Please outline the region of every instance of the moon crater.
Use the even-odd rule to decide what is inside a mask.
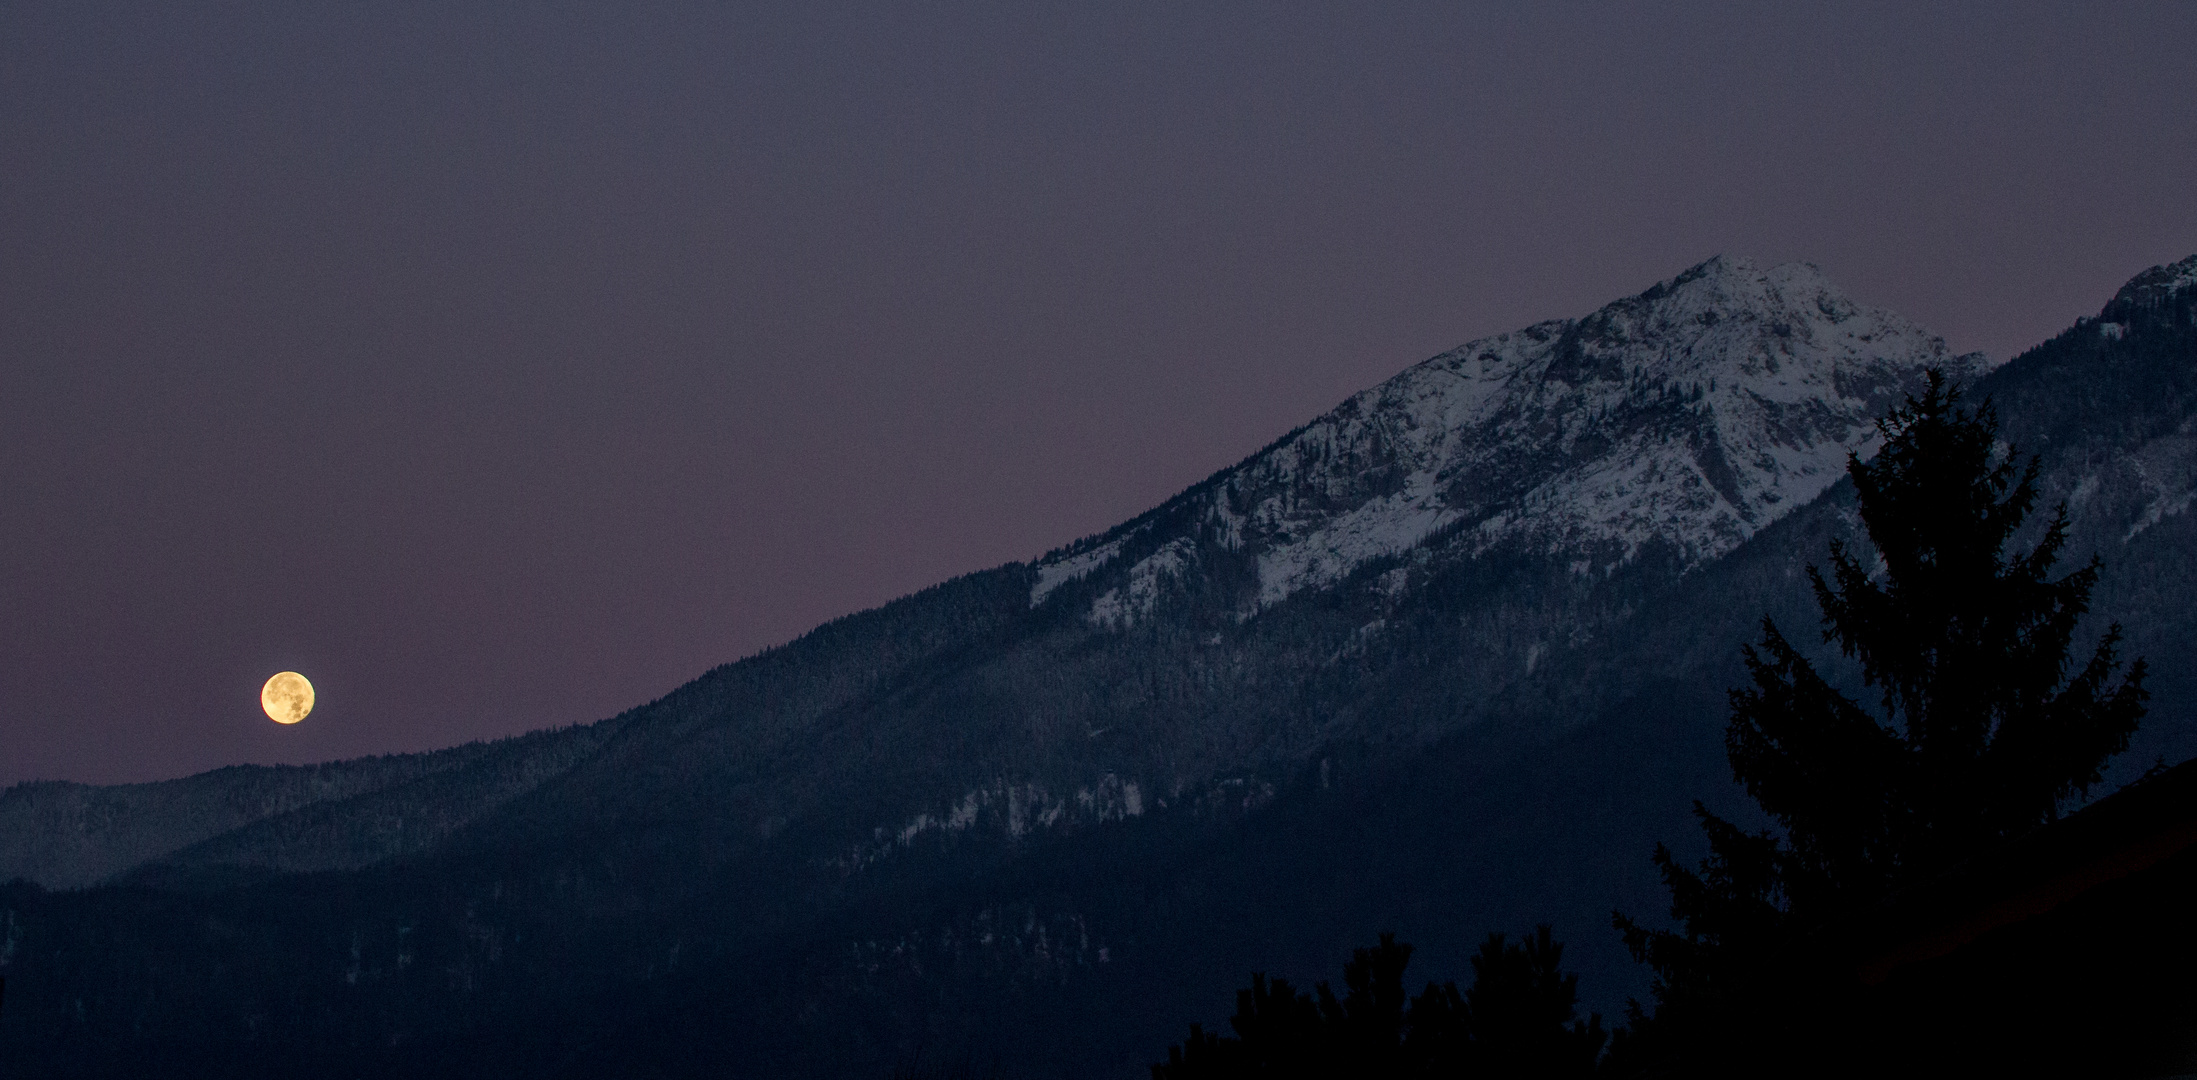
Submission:
[[[262,688],[260,698],[264,711],[275,722],[286,725],[300,723],[311,711],[316,701],[313,685],[301,674],[290,671],[283,671],[269,678]]]

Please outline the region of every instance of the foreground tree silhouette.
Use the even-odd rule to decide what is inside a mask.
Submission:
[[[1634,1006],[1635,1032],[1759,1021],[1796,937],[1884,899],[1892,891],[1925,880],[1986,845],[2044,824],[2099,782],[2104,762],[2125,748],[2144,710],[2144,661],[2121,667],[2118,624],[2109,627],[2081,668],[2069,676],[2069,653],[2100,568],[2097,559],[2055,581],[2048,576],[2068,537],[2064,504],[2025,555],[2006,552],[2036,503],[2038,464],[1998,450],[1996,416],[1988,400],[1973,412],[1959,407],[1960,392],[1932,370],[1925,392],[1879,422],[1885,446],[1871,462],[1850,454],[1848,467],[1873,555],[1830,544],[1830,576],[1809,568],[1827,642],[1838,646],[1880,698],[1875,712],[1828,683],[1767,618],[1760,645],[1743,649],[1751,685],[1731,691],[1727,749],[1733,773],[1780,829],[1750,835],[1696,804],[1712,852],[1696,871],[1685,868],[1660,844],[1654,856],[1670,889],[1679,931],[1648,931],[1621,914],[1615,920],[1636,958],[1653,966],[1658,1009],[1652,1021]]]
[[[1486,1077],[1584,1077],[1592,1075],[1607,1037],[1598,1014],[1577,1020],[1577,975],[1561,971],[1563,945],[1552,938],[1551,926],[1543,924],[1520,944],[1509,944],[1502,933],[1491,934],[1471,960],[1475,978],[1461,995],[1454,983],[1431,984],[1414,1000],[1406,1039],[1407,1061],[1423,1067],[1419,1075]]]
[[[1562,947],[1545,924],[1521,944],[1508,943],[1502,933],[1491,934],[1471,961],[1476,977],[1462,993],[1454,983],[1432,984],[1408,1002],[1402,977],[1413,949],[1384,933],[1375,948],[1357,950],[1345,969],[1345,994],[1338,998],[1324,981],[1307,995],[1284,980],[1255,975],[1250,988],[1238,992],[1233,1037],[1210,1034],[1194,1023],[1186,1042],[1170,1048],[1168,1061],[1152,1066],[1155,1080],[1361,1076],[1366,1077],[1586,1077],[1592,1074],[1606,1037],[1598,1016],[1576,1019],[1577,976],[1561,971]]]

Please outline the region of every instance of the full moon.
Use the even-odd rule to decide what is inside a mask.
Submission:
[[[303,675],[285,670],[273,676],[263,686],[260,697],[263,708],[271,719],[280,724],[297,724],[309,714],[315,704],[315,693],[311,684]]]

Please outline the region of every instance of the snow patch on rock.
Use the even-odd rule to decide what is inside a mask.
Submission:
[[[1100,596],[1093,605],[1086,619],[1092,626],[1113,629],[1126,629],[1151,613],[1157,605],[1165,586],[1185,574],[1196,561],[1196,544],[1188,538],[1177,538],[1131,567],[1124,583]]]
[[[909,848],[926,836],[944,836],[980,828],[993,829],[1014,841],[1068,822],[1097,823],[1139,817],[1147,812],[1147,794],[1137,782],[1108,772],[1096,782],[1058,798],[1042,785],[999,782],[967,791],[958,801],[940,811],[921,811],[897,827],[877,827],[869,840],[833,862],[844,872],[854,872],[900,849]]]
[[[1102,567],[1119,553],[1122,543],[1121,538],[1093,547],[1078,554],[1042,561],[1036,566],[1037,580],[1031,591],[1030,605],[1034,608],[1041,604],[1047,596],[1063,584],[1082,578]]]
[[[2197,289],[2197,254],[2176,263],[2155,267],[2134,278],[2123,287],[2107,307],[2108,312],[2128,307],[2153,307],[2168,304]]]

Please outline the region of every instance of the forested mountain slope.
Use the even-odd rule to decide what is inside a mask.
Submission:
[[[1217,1019],[1247,971],[1323,972],[1381,928],[1418,942],[1427,974],[1453,973],[1483,933],[1554,919],[1604,1006],[1640,982],[1605,928],[1610,907],[1659,911],[1648,846],[1690,836],[1689,800],[1724,798],[1721,696],[1766,611],[1801,641],[1814,618],[1801,568],[1854,528],[1840,474],[1847,449],[1869,449],[1872,420],[1940,365],[1998,399],[2010,437],[2044,455],[2047,489],[2069,500],[2079,547],[2109,560],[2096,609],[2128,624],[2132,649],[2163,660],[2197,646],[2191,498],[2197,491],[2197,259],[2139,276],[2100,315],[1990,373],[1893,316],[1853,306],[1809,269],[1714,260],[1598,313],[1470,344],[1410,369],[1142,517],[1037,561],[972,575],[828,626],[586,731],[470,748],[473,763],[266,812],[216,836],[144,856],[118,884],[67,894],[16,885],[4,900],[10,1006],[0,1036],[96,1074],[160,1053],[251,1073],[329,1065],[354,1075],[535,1075],[641,1061],[666,1074],[710,1074],[727,1060],[769,1070],[880,1071],[914,1052],[973,1052],[1045,1074],[1130,1076],[1191,1018]],[[2187,676],[2161,662],[2144,754],[2187,755]],[[439,831],[390,833],[382,822],[439,812]]]
[[[206,853],[243,848],[268,851],[285,866],[320,868],[362,864],[422,847],[547,776],[558,774],[598,747],[616,726],[615,721],[424,753],[373,757],[308,766],[236,766],[171,781],[105,786],[60,782],[22,783],[0,792],[0,877],[21,877],[60,889],[88,886],[150,862],[197,858]],[[351,856],[306,851],[308,822],[358,815],[381,822],[380,829],[368,824],[340,845]],[[424,784],[465,789],[465,798],[411,800],[435,806],[431,816],[416,816],[407,824],[367,808],[406,801],[402,794]]]
[[[1543,655],[1589,638],[1610,596],[1711,560],[1838,479],[1846,451],[1871,438],[1870,423],[1932,364],[1971,375],[1981,367],[1897,316],[1856,306],[1806,265],[1770,268],[1719,258],[1580,320],[1557,320],[1469,344],[1415,366],[1142,517],[1037,562],[979,574],[825,628],[784,649],[717,670],[644,710],[624,733],[578,731],[341,768],[358,780],[291,784],[286,799],[257,794],[275,775],[216,773],[163,785],[157,812],[138,788],[78,793],[74,819],[29,787],[0,798],[0,822],[38,807],[39,847],[0,848],[0,874],[76,886],[150,860],[306,869],[351,866],[418,849],[475,815],[446,809],[477,781],[483,807],[576,765],[575,787],[609,776],[587,811],[660,815],[662,798],[751,798],[735,815],[759,832],[806,814],[824,774],[860,775],[864,783],[827,801],[860,826],[922,829],[980,814],[1014,825],[1118,814],[1171,799],[1223,772],[1298,760],[1349,722],[1361,737],[1425,739],[1475,721],[1475,700],[1530,678]],[[1333,708],[1355,713],[1366,663],[1379,663],[1391,618],[1422,606],[1431,587],[1434,607],[1480,623],[1465,635],[1486,663],[1443,707],[1351,721],[1305,710],[1302,693],[1333,693]],[[1449,593],[1511,587],[1518,561],[1563,568],[1535,612]],[[938,682],[939,662],[959,665],[951,681]]]

